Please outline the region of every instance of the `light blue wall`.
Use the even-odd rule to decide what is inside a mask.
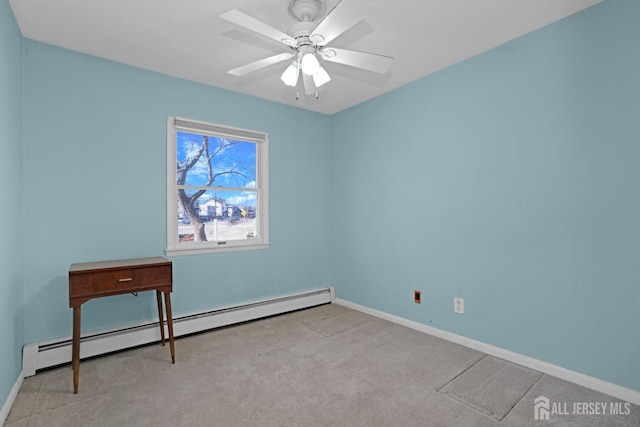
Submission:
[[[0,198],[2,205],[0,212],[0,364],[0,407],[1,409],[21,371],[21,354],[23,342],[22,251],[22,72],[22,38],[8,1],[0,0]]]
[[[334,283],[338,297],[523,354],[640,391],[640,190],[640,2],[616,0],[604,3],[431,76],[334,116],[334,204],[340,207],[340,220],[334,223]],[[466,314],[453,313],[453,296],[465,298]],[[413,289],[422,290],[423,304],[413,303]]]
[[[163,255],[166,244],[166,117],[173,115],[266,132],[270,135],[270,230],[273,244],[268,250],[174,258],[174,279],[173,312],[177,315],[323,287],[330,284],[331,242],[330,218],[323,207],[330,205],[331,129],[329,117],[107,61],[25,39],[25,123],[24,144],[25,266],[24,279],[26,343],[71,335],[71,311],[68,306],[67,274],[70,263],[96,260]],[[157,318],[153,293],[143,293],[138,298],[129,295],[89,301],[83,308],[83,332]]]

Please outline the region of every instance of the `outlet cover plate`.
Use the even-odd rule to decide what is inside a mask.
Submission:
[[[454,297],[454,312],[458,314],[464,314],[464,299],[459,297]]]

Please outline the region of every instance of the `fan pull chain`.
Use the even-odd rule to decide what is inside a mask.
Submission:
[[[319,93],[317,90],[315,93],[315,99],[318,100],[319,98]],[[296,101],[300,100],[299,99],[299,91],[296,90]]]

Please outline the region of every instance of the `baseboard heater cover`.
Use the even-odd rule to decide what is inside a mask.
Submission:
[[[336,296],[332,286],[322,289],[263,300],[176,317],[173,318],[174,336],[177,337],[244,322],[333,302]],[[97,332],[90,332],[81,336],[81,359],[97,356],[125,349],[160,341],[158,321]],[[25,345],[23,349],[23,372],[25,377],[35,375],[38,370],[65,364],[71,362],[71,336],[60,339]]]

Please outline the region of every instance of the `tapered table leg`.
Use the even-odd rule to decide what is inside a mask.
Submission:
[[[161,341],[163,347],[165,344],[165,333],[164,326],[163,309],[162,304],[161,291],[157,290],[156,289],[157,302],[159,318],[160,331],[161,335]]]
[[[171,305],[170,295],[167,291],[164,294],[166,310],[168,330],[170,346],[170,354],[171,352],[172,363],[176,363],[175,362],[174,338]]]
[[[73,329],[72,352],[73,380],[74,390],[74,394],[78,394],[79,373],[80,351],[80,341],[81,319],[81,306],[73,307]]]

